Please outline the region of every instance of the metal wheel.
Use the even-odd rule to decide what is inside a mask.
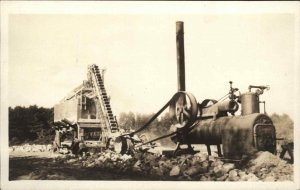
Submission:
[[[131,150],[133,147],[132,143],[131,143],[130,139],[129,139],[122,137],[118,137],[114,140],[113,144],[114,148],[114,151],[123,155],[124,154],[128,154]]]
[[[198,111],[198,107],[196,99],[191,93],[183,92],[178,92],[173,96],[173,100],[170,105],[170,111],[171,115],[175,121],[177,123],[181,125],[181,127],[184,127],[194,122],[197,116]]]

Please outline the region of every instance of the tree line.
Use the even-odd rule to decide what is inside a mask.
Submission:
[[[51,143],[54,139],[55,134],[55,130],[53,126],[54,110],[53,108],[49,108],[39,107],[36,105],[27,107],[17,106],[13,108],[9,106],[9,144],[14,145],[28,143],[43,144],[47,144]],[[147,114],[128,112],[121,112],[118,118],[118,123],[120,127],[125,130],[135,130],[143,126],[154,114]],[[270,116],[276,128],[277,137],[282,137],[293,141],[293,135],[294,123],[292,119],[286,114],[279,115],[279,114],[274,113]],[[169,114],[167,113],[160,117],[161,118],[157,118],[141,133],[146,133],[150,139],[163,135],[168,134],[170,127],[172,124],[172,120]],[[169,145],[170,141],[171,143],[170,138],[165,139],[160,141],[162,145]]]
[[[55,133],[54,128],[52,128],[53,116],[54,116],[53,112],[53,108],[49,108],[39,107],[36,105],[27,107],[17,106],[15,108],[9,107],[9,144],[14,145],[27,143],[46,144],[52,143]]]

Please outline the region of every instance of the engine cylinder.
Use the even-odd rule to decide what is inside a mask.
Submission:
[[[247,115],[255,113],[259,113],[260,112],[259,105],[259,95],[253,92],[247,92],[243,94],[242,94],[240,98],[241,98],[241,114],[243,115]]]
[[[221,112],[236,112],[238,110],[239,106],[237,102],[231,100],[229,101],[225,101],[217,104],[218,106],[218,111]]]

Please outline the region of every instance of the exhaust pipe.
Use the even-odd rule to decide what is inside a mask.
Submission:
[[[184,23],[181,21],[177,21],[176,24],[176,37],[177,55],[177,75],[178,87],[178,91],[185,91],[185,65],[184,46]]]

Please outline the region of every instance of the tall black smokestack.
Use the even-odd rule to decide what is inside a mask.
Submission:
[[[184,23],[181,21],[177,21],[176,24],[176,37],[177,55],[177,73],[178,87],[178,91],[185,91],[185,65],[184,46]]]

